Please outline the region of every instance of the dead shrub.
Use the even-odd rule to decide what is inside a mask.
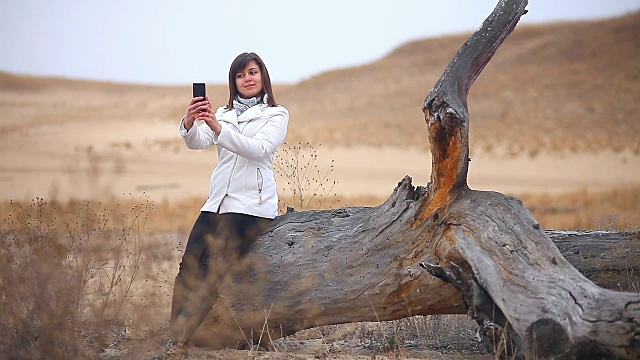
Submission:
[[[92,358],[109,347],[117,346],[126,333],[126,321],[131,315],[132,298],[137,290],[134,286],[135,279],[140,276],[144,263],[143,248],[140,237],[144,222],[153,204],[147,200],[127,211],[116,206],[110,210],[90,208],[89,204],[50,204],[37,197],[29,206],[11,201],[8,213],[2,222],[2,234],[0,242],[0,284],[3,290],[0,300],[0,335],[3,340],[0,344],[0,354],[9,358],[51,359]],[[66,221],[59,221],[55,215],[63,209]]]

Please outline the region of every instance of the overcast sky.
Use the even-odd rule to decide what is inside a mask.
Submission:
[[[396,47],[410,40],[476,30],[498,1],[482,0],[324,0],[320,1],[290,0],[206,0],[194,1],[158,0],[0,0],[0,70],[19,74],[44,75],[126,82],[161,84],[186,84],[194,81],[225,82],[230,63],[237,54],[244,51],[255,51],[263,57],[275,82],[296,82],[326,70],[365,63],[378,59]],[[640,10],[640,0],[530,0],[527,13],[520,24],[612,17]]]

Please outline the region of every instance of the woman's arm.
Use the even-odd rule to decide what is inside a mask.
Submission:
[[[275,110],[275,114],[271,115],[266,124],[252,137],[248,137],[242,134],[238,133],[223,126],[219,134],[214,137],[214,143],[247,159],[254,161],[258,160],[274,152],[284,141],[287,130],[289,118],[289,114],[286,108],[280,106],[271,109]]]
[[[220,107],[214,115],[207,97],[205,101],[192,100],[189,105],[187,113],[182,119],[179,126],[180,132],[187,147],[191,149],[203,149],[209,147],[214,144],[214,133],[208,124],[202,124],[198,126],[194,123],[196,119],[203,119],[206,117],[210,117],[214,119],[218,115],[223,111]]]
[[[212,130],[204,123],[198,126],[197,124],[193,124],[189,130],[186,129],[187,122],[184,116],[180,123],[179,130],[184,142],[189,149],[195,149],[195,150],[207,148],[214,144],[214,134]]]

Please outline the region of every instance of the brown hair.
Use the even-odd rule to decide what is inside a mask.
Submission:
[[[263,88],[259,96],[267,95],[267,102],[269,106],[277,106],[273,93],[269,74],[265,65],[261,58],[256,53],[250,52],[249,53],[245,52],[238,55],[233,61],[230,67],[229,74],[229,98],[227,106],[228,110],[233,108],[233,100],[239,93],[235,80],[237,73],[241,72],[247,65],[251,61],[255,61],[259,67],[262,77]]]

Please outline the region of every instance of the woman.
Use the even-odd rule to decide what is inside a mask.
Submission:
[[[175,282],[172,303],[170,330],[175,345],[182,347],[200,325],[218,298],[218,288],[228,269],[241,257],[247,253],[257,237],[265,230],[271,220],[277,216],[278,199],[273,171],[273,160],[276,149],[285,139],[289,118],[287,109],[277,104],[273,95],[269,74],[261,58],[256,53],[244,53],[237,56],[232,63],[229,72],[229,98],[227,104],[213,111],[208,97],[191,98],[186,114],[179,124],[181,136],[189,149],[204,149],[213,145],[217,147],[219,161],[212,174],[209,195],[191,231]],[[205,121],[199,127],[195,120]]]

